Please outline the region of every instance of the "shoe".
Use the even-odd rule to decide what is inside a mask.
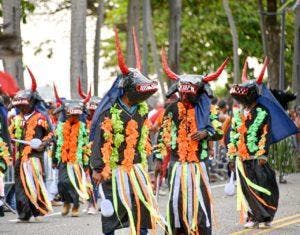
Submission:
[[[271,227],[272,223],[271,225],[272,222],[270,221],[268,222],[264,222],[265,227]]]
[[[17,221],[17,223],[29,223],[30,222],[29,219],[22,219],[18,218]]]
[[[62,216],[66,216],[69,212],[71,207],[70,203],[65,203],[64,202],[63,207],[61,214]]]
[[[94,215],[98,213],[98,211],[94,206],[90,206],[87,211],[87,214],[92,215]]]
[[[258,228],[259,227],[259,223],[254,221],[248,221],[244,226],[244,228],[248,228],[249,229],[254,228]]]
[[[43,217],[41,216],[37,216],[35,217],[34,218],[35,222],[42,222],[43,221]]]
[[[79,217],[80,213],[79,212],[79,207],[74,207],[73,205],[71,213],[72,218],[73,217]]]
[[[4,217],[5,216],[4,213],[4,206],[0,206],[0,217]]]
[[[56,201],[54,200],[52,201],[51,202],[52,206],[56,207],[61,206],[64,204],[60,201]]]

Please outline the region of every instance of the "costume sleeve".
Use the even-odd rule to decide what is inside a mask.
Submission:
[[[93,141],[91,144],[91,148],[90,165],[93,170],[100,172],[102,171],[104,167],[104,163],[102,154],[101,149],[102,146],[105,141],[103,135],[104,135],[103,131],[101,127],[102,126],[102,122],[99,123],[101,124],[97,127],[96,128]]]
[[[216,141],[222,139],[223,135],[222,127],[222,123],[219,120],[219,113],[217,107],[213,106],[212,106],[210,114],[210,122],[208,126],[206,127],[206,131],[207,131],[209,135],[208,140],[211,140]]]

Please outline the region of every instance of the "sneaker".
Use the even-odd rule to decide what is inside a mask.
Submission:
[[[270,221],[268,222],[264,222],[264,225],[267,227],[271,227],[271,223],[273,222]]]
[[[17,223],[29,223],[30,222],[29,219],[25,220],[27,219],[22,219],[18,218],[17,221]]]
[[[80,213],[79,212],[79,207],[74,207],[73,205],[71,213],[72,218],[73,217],[79,217]]]
[[[64,204],[60,201],[56,201],[54,200],[51,202],[52,206],[56,207],[61,206]]]
[[[244,226],[244,228],[250,229],[253,228],[258,228],[259,227],[259,223],[254,221],[248,221]]]
[[[62,216],[66,216],[69,212],[71,207],[70,203],[64,203],[63,206],[61,214]]]
[[[88,210],[87,209],[87,214],[92,215],[94,215],[98,213],[98,211],[94,206],[90,206]]]

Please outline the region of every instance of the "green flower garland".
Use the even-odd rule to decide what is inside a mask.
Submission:
[[[171,126],[171,148],[174,150],[176,148],[177,144],[177,129],[176,125],[174,121],[172,121]]]
[[[80,122],[77,144],[77,149],[76,156],[78,163],[82,165],[82,164],[87,165],[88,163],[88,159],[84,158],[86,159],[83,158],[83,154],[88,154],[88,152],[86,152],[86,149],[88,145],[88,137],[87,133],[86,124],[82,122]],[[62,146],[64,141],[63,136],[63,130],[64,122],[59,122],[57,125],[55,132],[55,133],[57,137],[57,144],[56,148],[55,157],[58,161],[58,163],[61,162],[61,158]]]
[[[115,105],[110,108],[110,110],[113,132],[113,147],[112,152],[110,158],[110,165],[111,169],[113,169],[117,167],[119,159],[119,148],[124,141],[125,141],[124,132],[124,123],[121,119],[120,114],[121,116],[122,110],[118,108],[116,103]],[[147,160],[147,156],[145,148],[149,132],[149,128],[145,125],[144,124],[141,130],[141,136],[138,145],[138,150],[141,156],[142,160],[142,164],[146,164]],[[148,106],[146,102],[142,102],[138,104],[138,112],[141,116],[145,116],[148,112]],[[104,139],[108,139],[107,133],[104,133]]]
[[[23,132],[22,127],[22,117],[18,115],[14,118],[14,122],[13,124],[15,129],[14,133],[14,137],[17,139],[22,139]],[[18,159],[20,157],[20,153],[18,150],[16,153],[16,158]],[[20,144],[18,143],[16,143],[17,149]]]
[[[258,145],[256,143],[258,142],[257,133],[266,116],[267,116],[267,112],[258,107],[256,110],[257,112],[256,118],[255,119],[251,126],[249,128],[247,132],[247,142],[246,144],[248,148],[251,153],[258,151],[259,149]]]

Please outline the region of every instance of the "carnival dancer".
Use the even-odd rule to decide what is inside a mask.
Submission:
[[[165,72],[169,78],[175,81],[168,91],[167,96],[170,96],[176,92],[179,92],[179,99],[168,106],[165,111],[163,122],[159,132],[158,143],[159,154],[156,155],[157,161],[156,172],[162,172],[161,162],[170,150],[169,177],[169,181],[170,191],[167,209],[167,222],[169,227],[173,234],[211,234],[212,229],[211,212],[211,195],[205,162],[208,157],[208,142],[211,140],[217,140],[222,137],[221,124],[217,119],[217,115],[210,114],[212,91],[208,82],[217,79],[227,64],[227,59],[216,72],[208,75],[176,75],[168,66],[165,51],[162,49],[162,64]]]
[[[92,177],[92,170],[89,166],[86,171],[86,178],[88,183],[87,186],[87,191],[89,195],[88,205],[86,210],[88,214],[92,215],[97,214],[98,210],[97,202],[98,194],[98,189],[97,185],[94,184]],[[88,112],[86,120],[86,122],[88,134],[90,133],[90,129],[93,116],[101,100],[101,98],[93,95],[87,103],[86,106]],[[80,78],[78,78],[78,92],[81,98],[84,99],[88,96],[84,93],[82,89],[81,82]]]
[[[233,171],[236,165],[237,177],[237,210],[240,211],[240,219],[242,223],[246,218],[245,228],[259,227],[259,223],[265,223],[266,226],[270,226],[278,207],[279,192],[274,171],[268,163],[268,153],[270,144],[275,143],[297,132],[297,128],[271,93],[266,86],[262,84],[264,74],[268,63],[268,59],[265,59],[263,67],[257,79],[248,80],[247,75],[247,62],[245,62],[242,75],[243,84],[234,84],[230,91],[231,96],[242,105],[241,109],[234,111],[231,127],[230,138],[230,142],[228,145],[228,154],[230,161],[230,167]]]
[[[12,105],[18,110],[19,114],[12,118],[9,128],[10,134],[12,139],[16,139],[15,150],[16,155],[15,158],[15,182],[16,202],[17,210],[19,218],[19,222],[28,222],[33,215],[38,220],[38,217],[46,214],[52,210],[51,204],[48,198],[47,191],[43,180],[41,159],[42,159],[44,150],[52,140],[53,134],[50,130],[46,115],[39,110],[40,104],[43,101],[36,90],[37,86],[33,73],[28,69],[32,83],[31,89],[21,90],[17,92],[12,101]],[[20,140],[30,141],[34,139],[39,139],[42,143],[34,149],[29,145],[19,143]]]
[[[86,188],[87,183],[84,169],[88,168],[90,152],[90,147],[89,143],[85,117],[86,115],[85,105],[89,100],[91,96],[90,92],[84,100],[63,100],[59,98],[55,85],[54,87],[55,96],[57,101],[58,107],[54,112],[56,114],[60,113],[60,117],[55,131],[56,143],[53,152],[54,155],[53,160],[53,167],[58,168],[59,169],[58,176],[58,190],[64,204],[61,212],[62,216],[68,215],[71,210],[71,216],[78,217],[79,215],[80,198],[86,201],[89,197]],[[71,208],[71,204],[73,204],[72,209]]]
[[[147,234],[147,229],[156,229],[156,223],[161,223],[161,219],[153,193],[151,183],[147,171],[147,158],[151,152],[151,147],[149,137],[148,108],[145,101],[156,91],[158,85],[156,81],[152,81],[141,73],[141,63],[135,34],[133,31],[134,44],[136,59],[136,68],[128,68],[126,64],[122,53],[118,36],[117,30],[115,29],[116,48],[119,66],[122,74],[118,76],[112,87],[103,98],[94,116],[92,124],[90,138],[93,142],[91,160],[91,166],[93,170],[93,177],[96,183],[101,184],[106,198],[113,204],[114,212],[112,216],[108,217],[102,216],[102,229],[105,234],[114,234],[115,229],[130,227],[131,234]]]

